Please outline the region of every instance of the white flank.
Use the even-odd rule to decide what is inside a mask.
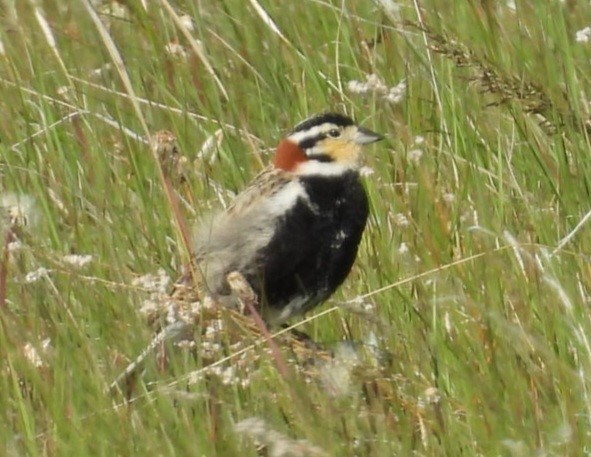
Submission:
[[[301,314],[302,310],[306,304],[312,297],[308,296],[301,296],[295,298],[291,301],[282,309],[276,314],[269,317],[273,324],[278,325],[286,321],[292,317],[296,315]]]

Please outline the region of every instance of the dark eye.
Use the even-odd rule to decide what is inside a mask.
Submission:
[[[337,129],[331,129],[328,133],[329,136],[333,138],[337,138],[340,137],[341,133],[341,131]]]

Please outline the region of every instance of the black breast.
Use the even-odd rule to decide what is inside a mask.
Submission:
[[[278,229],[268,246],[262,251],[259,260],[260,269],[257,278],[248,278],[255,289],[263,299],[263,304],[276,310],[280,310],[289,305],[297,307],[290,314],[300,313],[326,300],[342,283],[350,271],[356,257],[358,247],[368,216],[368,201],[363,187],[356,172],[352,171],[340,176],[330,177],[306,177],[300,178],[309,196],[309,201],[299,200],[290,212],[280,221]]]

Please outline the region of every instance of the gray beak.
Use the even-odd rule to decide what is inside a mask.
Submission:
[[[381,140],[385,137],[368,129],[362,127],[358,127],[354,140],[356,143],[361,145],[370,144]]]

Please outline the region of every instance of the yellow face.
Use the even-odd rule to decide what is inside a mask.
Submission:
[[[333,161],[340,164],[355,166],[359,164],[361,153],[361,143],[356,141],[356,136],[358,132],[357,126],[346,126],[348,127],[337,129],[331,129],[326,134],[326,138],[319,140],[313,149],[312,157],[317,154],[328,157]],[[338,137],[336,131],[340,132]]]
[[[302,160],[301,165],[310,170],[316,170],[315,164],[323,168],[330,168],[330,164],[348,168],[355,168],[359,167],[362,146],[378,141],[384,137],[380,135],[355,124],[348,118],[333,114],[327,114],[304,122],[303,124],[299,124],[295,131],[286,139],[288,144],[292,145],[291,149],[300,151]]]

